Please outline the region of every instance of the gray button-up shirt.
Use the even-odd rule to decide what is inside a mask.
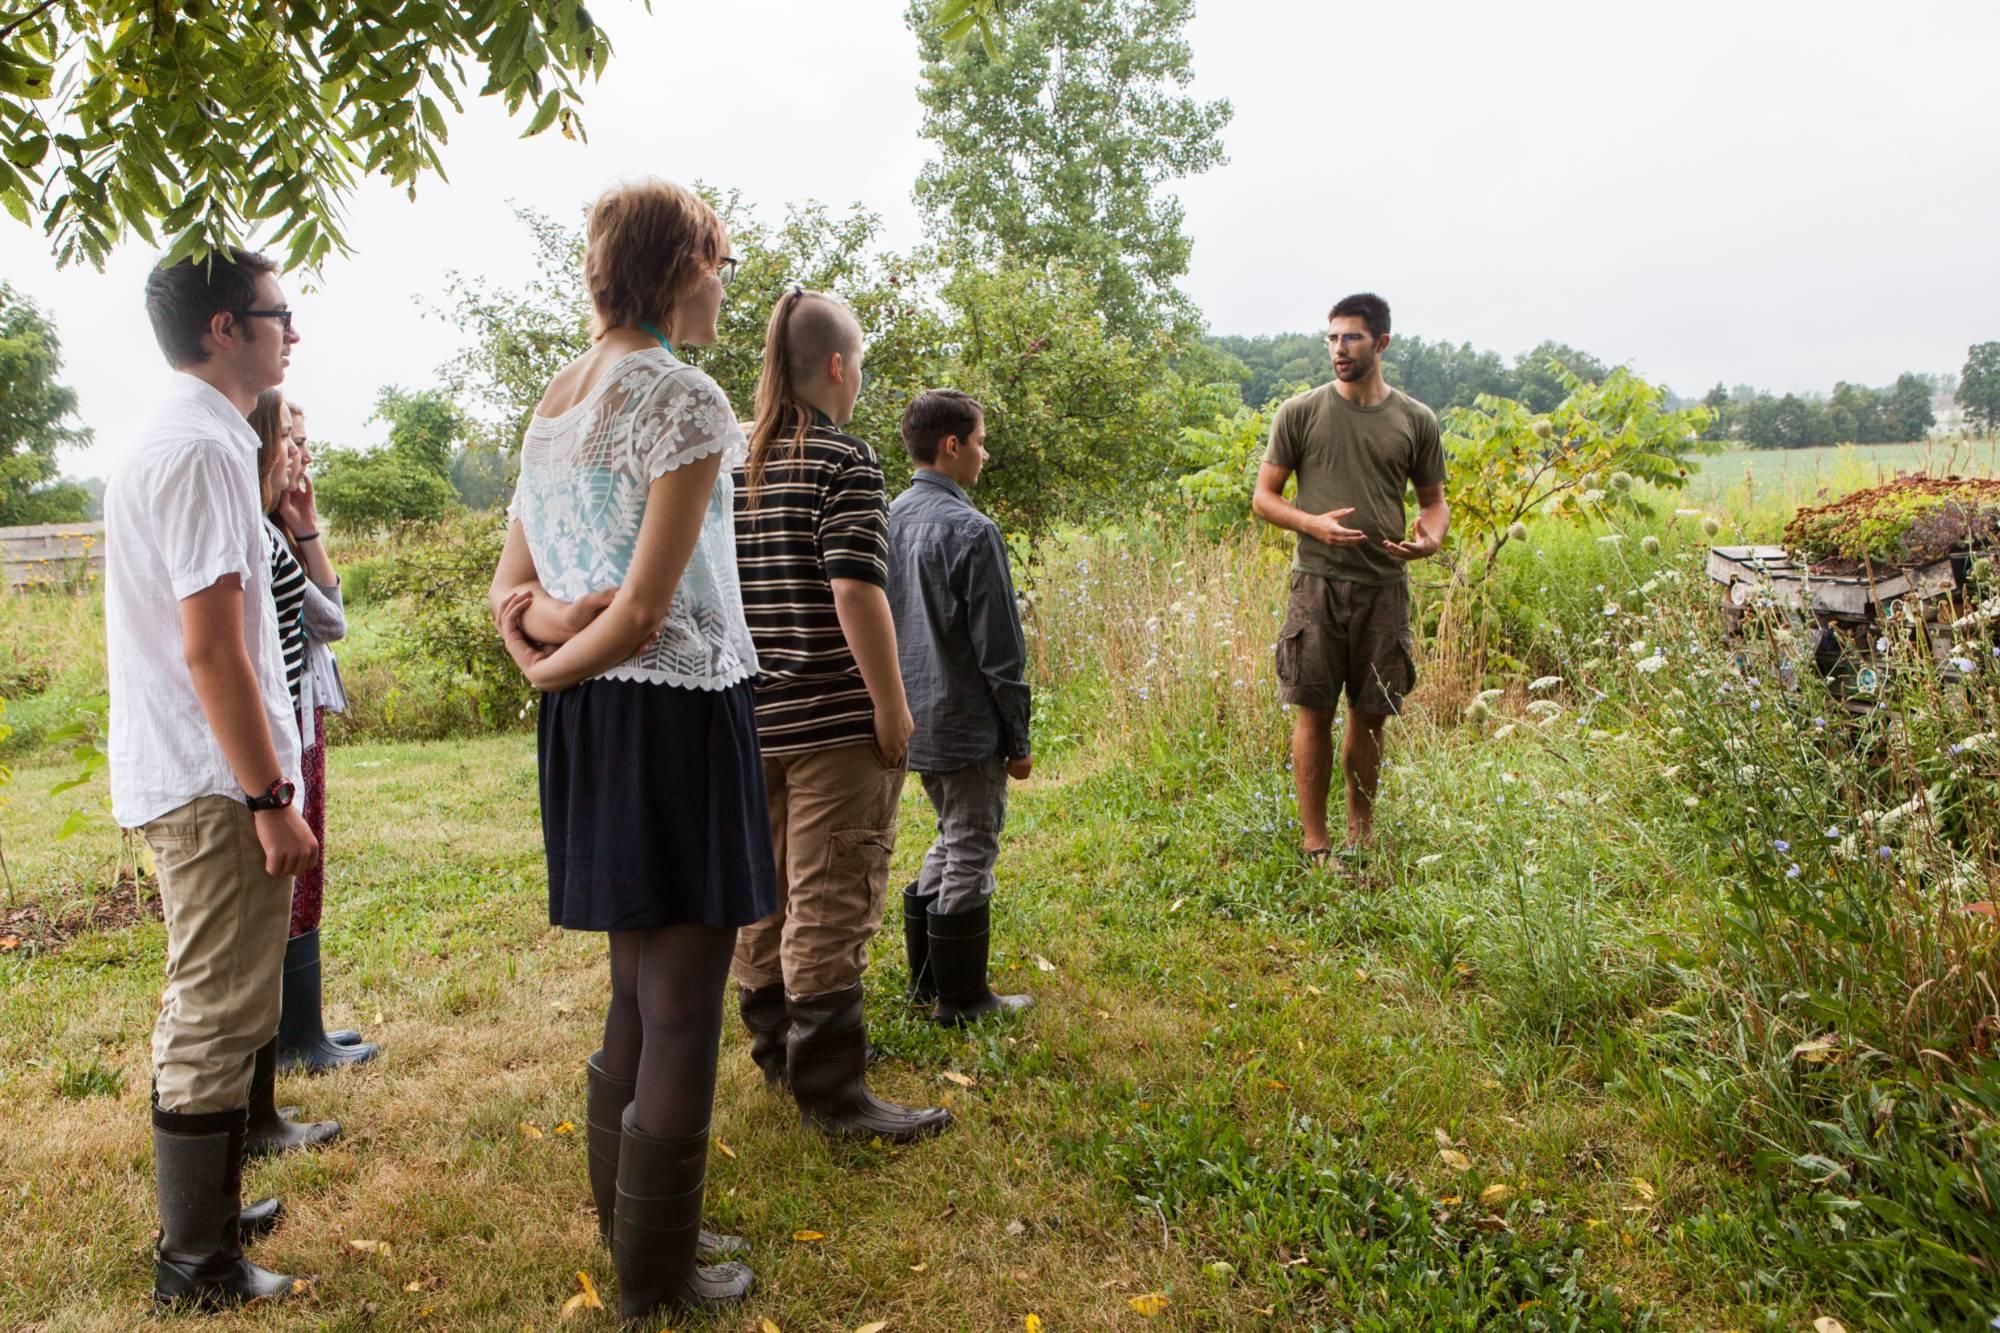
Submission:
[[[1004,543],[997,523],[977,510],[956,483],[936,471],[918,470],[910,487],[889,506],[889,597],[896,625],[901,672],[915,726],[908,763],[917,772],[947,772],[994,758],[1019,758],[1030,754],[1031,691],[1026,681],[1026,650]]]

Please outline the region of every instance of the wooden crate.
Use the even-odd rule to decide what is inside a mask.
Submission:
[[[1725,586],[1726,605],[1740,609],[1763,597],[1776,606],[1826,617],[1865,619],[1888,612],[1898,600],[1914,595],[1923,603],[1952,594],[1958,586],[1952,559],[1944,559],[1924,566],[1858,575],[1819,575],[1793,560],[1787,549],[1777,546],[1711,547],[1707,564],[1708,577]]]
[[[104,573],[104,526],[101,521],[0,528],[0,565],[4,565],[4,577],[9,588],[70,587],[88,578],[101,581]]]

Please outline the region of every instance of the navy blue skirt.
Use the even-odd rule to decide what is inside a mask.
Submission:
[[[597,678],[542,698],[538,722],[538,770],[549,884],[549,922],[573,930],[626,931],[690,924],[732,928],[764,919],[778,908],[775,868],[752,685],[748,680],[720,691]]]

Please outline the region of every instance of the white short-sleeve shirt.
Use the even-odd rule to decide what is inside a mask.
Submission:
[[[621,584],[627,576],[652,482],[684,465],[719,453],[723,457],[694,548],[657,637],[599,677],[719,691],[755,675],[759,663],[745,618],[736,562],[731,471],[746,455],[746,439],[725,395],[712,378],[663,349],[645,349],[625,356],[606,369],[583,399],[559,417],[532,417],[523,444],[520,473],[509,518],[521,522],[539,580],[551,595],[567,602]]]
[[[138,827],[203,796],[222,795],[243,799],[245,792],[202,710],[185,657],[179,603],[232,574],[242,580],[244,641],[279,764],[288,781],[298,782],[300,742],[284,672],[257,473],[258,439],[240,411],[217,389],[183,372],[118,465],[104,496],[106,575],[105,607],[109,689],[109,765],[114,819],[124,827]]]

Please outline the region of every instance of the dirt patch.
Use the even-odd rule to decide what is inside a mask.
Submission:
[[[38,900],[0,909],[0,957],[55,953],[87,932],[119,930],[146,921],[160,921],[163,915],[154,878],[135,879],[128,870],[113,884],[99,888],[58,891]]]
[[[1871,568],[1922,565],[1957,555],[2000,547],[2000,479],[1910,476],[1883,485],[1857,491],[1829,504],[1800,508],[1784,530],[1783,544],[1811,563],[1815,572],[1840,575],[1864,573]]]

